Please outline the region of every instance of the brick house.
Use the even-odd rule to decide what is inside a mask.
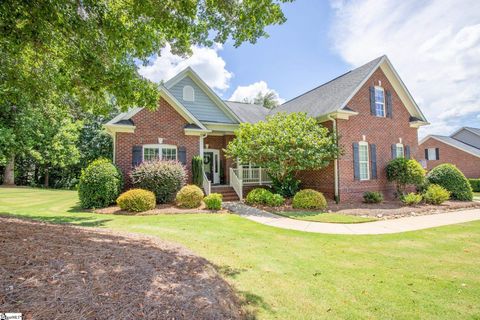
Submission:
[[[427,136],[420,141],[417,158],[422,160],[426,165],[427,171],[440,164],[447,163],[451,163],[457,166],[464,174],[468,178],[480,178],[480,128],[463,127],[449,136],[433,135]]]
[[[344,155],[324,169],[298,173],[302,186],[316,189],[331,197],[344,201],[361,199],[364,191],[380,191],[388,197],[393,194],[394,186],[386,181],[385,166],[393,158],[401,156],[408,158],[417,154],[418,144],[417,128],[428,123],[427,121],[386,56],[382,56],[358,68],[348,72],[287,102],[272,110],[266,109],[259,105],[227,101],[222,100],[191,68],[187,68],[160,87],[160,98],[157,111],[138,108],[119,114],[105,125],[114,142],[114,160],[127,177],[133,167],[143,161],[154,159],[173,159],[184,163],[190,173],[192,156],[203,155],[205,178],[204,188],[206,192],[223,192],[230,199],[243,196],[245,189],[257,185],[270,183],[265,168],[260,168],[252,164],[241,164],[225,157],[223,150],[234,136],[234,130],[243,122],[253,123],[264,120],[269,115],[279,112],[304,112],[317,119],[319,123],[339,134],[339,143],[344,149]]]

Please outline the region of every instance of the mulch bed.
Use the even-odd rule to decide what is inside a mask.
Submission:
[[[0,217],[0,312],[22,312],[25,319],[206,319],[240,319],[244,317],[239,301],[231,288],[217,273],[210,263],[183,248],[154,238],[62,225],[54,225],[11,218]]]
[[[203,213],[229,213],[229,210],[220,210],[216,211],[212,210],[208,210],[203,202],[199,208],[188,209],[180,208],[172,204],[161,204],[157,205],[155,209],[150,210],[138,213],[134,213],[122,210],[119,206],[112,206],[104,208],[98,209],[93,210],[93,212],[103,214],[133,215],[146,215],[169,214],[178,214],[180,213],[185,214],[190,213],[194,214]]]

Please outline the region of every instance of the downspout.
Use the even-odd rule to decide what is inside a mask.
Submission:
[[[338,166],[338,157],[334,159],[334,198],[336,203],[339,203],[339,185]],[[337,126],[336,119],[331,116],[333,115],[329,115],[328,114],[327,119],[331,120],[333,125],[332,130],[335,133],[337,146],[338,146],[338,141]]]

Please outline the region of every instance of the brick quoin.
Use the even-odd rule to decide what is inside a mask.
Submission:
[[[199,136],[193,136],[185,135],[184,128],[188,123],[168,102],[160,98],[157,111],[151,111],[147,109],[143,109],[132,117],[132,119],[136,128],[134,133],[116,133],[116,163],[122,171],[125,177],[127,187],[131,186],[129,174],[132,169],[132,147],[137,145],[152,144],[158,144],[158,139],[163,137],[163,144],[170,144],[179,147],[185,147],[187,156],[186,167],[189,174],[188,180],[191,181],[190,173],[192,157],[199,154]]]
[[[439,164],[450,163],[456,165],[458,169],[462,171],[467,178],[480,178],[480,158],[432,138],[429,138],[421,144],[417,153],[417,157],[420,159],[425,159],[425,149],[432,148],[439,148],[439,160],[427,160],[427,170],[430,170]]]

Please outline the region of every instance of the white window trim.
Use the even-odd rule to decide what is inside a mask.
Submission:
[[[370,167],[369,150],[369,146],[368,142],[364,141],[360,141],[359,144],[359,155],[358,159],[359,163],[359,180],[361,181],[365,181],[370,180]],[[360,170],[360,166],[362,162],[366,162],[367,166],[367,178],[362,179]],[[361,145],[366,146],[366,161],[361,161],[360,158],[360,146],[363,146]]]
[[[385,99],[386,99],[385,95],[385,91],[383,87],[379,86],[375,86],[374,89],[375,91],[378,90],[377,89],[382,91],[383,93],[383,101],[379,101],[377,102],[376,97],[376,92],[375,92],[374,91],[375,107],[375,116],[380,117],[386,117],[386,103]],[[377,114],[377,103],[378,103],[383,105],[383,116]]]
[[[395,153],[395,157],[397,158],[401,157],[405,158],[405,149],[403,144],[402,143],[398,143],[396,144]],[[398,152],[398,148],[401,147],[402,149],[402,153],[399,157]]]
[[[436,148],[427,148],[428,156],[428,160],[438,160],[440,159],[437,159]],[[433,157],[431,157],[431,151],[433,151]]]
[[[189,85],[185,85],[183,88],[183,100],[186,101],[191,101],[191,102],[195,101],[195,91],[193,87]],[[188,96],[187,90],[191,90],[191,97]]]
[[[175,149],[176,158],[175,161],[178,161],[178,149],[176,145],[162,144],[147,144],[142,146],[142,161],[145,161],[144,154],[145,156],[145,149],[158,149],[159,155],[159,160],[162,160],[162,150],[163,148],[170,149]]]

